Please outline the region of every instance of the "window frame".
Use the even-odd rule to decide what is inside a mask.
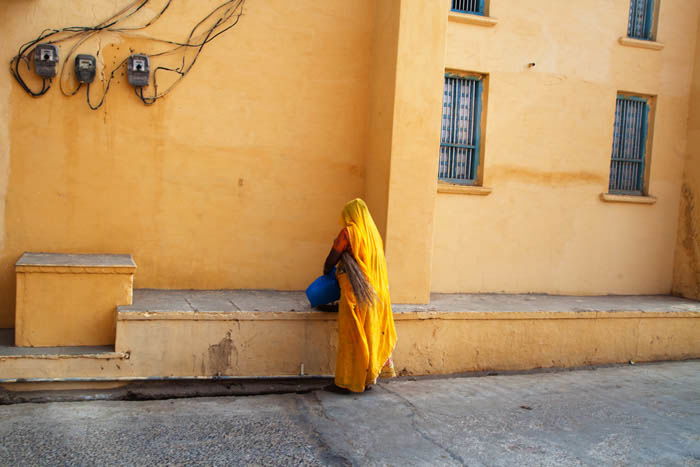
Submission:
[[[611,195],[622,195],[642,197],[648,196],[650,158],[654,112],[654,96],[620,91],[616,94],[615,103],[615,117],[613,121],[613,138],[610,159],[607,193]],[[641,140],[639,145],[640,157],[636,159],[632,159],[621,157],[615,157],[615,146],[621,144],[626,140],[621,127],[620,141],[616,143],[615,127],[617,126],[618,104],[621,99],[624,100],[644,103],[644,112],[642,116],[641,131]],[[612,189],[613,164],[616,162],[634,162],[640,164],[639,171],[636,182],[639,189],[632,190],[618,189]],[[623,122],[619,122],[622,128]]]
[[[483,123],[485,104],[485,92],[487,75],[481,73],[446,70],[444,74],[443,83],[443,92],[441,126],[444,118],[445,100],[444,101],[445,94],[444,87],[448,78],[453,78],[478,82],[476,101],[476,108],[474,112],[474,145],[443,142],[442,129],[438,150],[438,172],[437,177],[439,183],[446,184],[464,186],[481,186],[482,182],[482,167],[483,139],[482,135],[484,122]],[[440,161],[443,147],[451,147],[469,149],[473,149],[472,171],[474,175],[473,179],[446,177],[440,177]]]
[[[656,27],[658,16],[660,0],[630,0],[630,5],[628,15],[627,38],[646,41],[656,41]],[[635,15],[633,15],[633,11],[640,1],[646,2],[646,9],[643,26],[644,26],[644,31],[642,36],[633,35],[634,33],[632,29],[633,24],[632,20]]]
[[[486,0],[450,0],[450,11],[453,12],[465,14],[469,14],[482,16],[486,16]],[[473,1],[478,2],[478,11],[465,10],[461,9],[455,8],[455,3],[460,1],[463,2],[469,1]]]

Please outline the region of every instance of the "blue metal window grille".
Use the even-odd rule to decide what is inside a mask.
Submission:
[[[642,195],[644,190],[645,156],[648,124],[649,104],[647,99],[635,96],[618,95],[616,105],[613,144],[609,185],[609,192],[614,193]]]
[[[467,77],[449,74],[445,74],[442,125],[439,161],[439,170],[438,179],[452,183],[465,184],[472,184],[476,182],[479,163],[482,82],[480,77]]]
[[[484,15],[484,6],[485,0],[451,0],[451,10],[457,12],[473,14]]]
[[[628,29],[628,37],[645,40],[652,40],[652,31],[654,11],[654,0],[630,0],[630,7]]]

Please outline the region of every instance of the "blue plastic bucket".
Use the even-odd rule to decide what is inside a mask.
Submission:
[[[310,284],[306,290],[306,295],[312,307],[315,307],[337,301],[340,297],[340,288],[335,275],[335,267],[330,273],[319,277]]]

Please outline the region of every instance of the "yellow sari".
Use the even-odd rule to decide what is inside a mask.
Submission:
[[[354,392],[363,392],[368,385],[375,383],[378,376],[394,376],[393,365],[390,358],[396,343],[396,334],[391,306],[385,257],[381,237],[364,201],[360,199],[355,199],[346,204],[342,212],[342,221],[346,227],[353,256],[376,292],[377,298],[372,305],[362,305],[358,304],[348,277],[342,270],[337,273],[341,294],[339,305],[338,324],[339,335],[335,382],[336,385]]]

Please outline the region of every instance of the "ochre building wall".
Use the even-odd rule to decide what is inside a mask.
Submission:
[[[487,74],[483,185],[493,189],[488,196],[438,193],[436,203],[432,289],[441,292],[543,292],[557,294],[652,294],[671,292],[685,147],[690,85],[700,2],[660,1],[657,41],[664,44],[662,51],[623,46],[617,40],[627,32],[629,0],[579,0],[575,2],[491,0],[490,15],[498,21],[492,28],[449,21],[446,42],[446,68]],[[619,90],[656,96],[650,165],[649,195],[657,198],[655,205],[604,203],[598,195],[607,192],[616,95]],[[686,184],[698,185],[697,161],[693,158],[686,169]]]
[[[375,9],[375,27],[373,33],[373,42],[370,81],[370,102],[368,118],[369,128],[365,165],[366,170],[365,181],[365,199],[377,226],[385,241],[386,224],[387,220],[388,188],[386,181],[389,177],[390,170],[394,115],[397,55],[398,49],[398,33],[400,26],[400,1],[378,2]]]
[[[400,21],[393,124],[388,185],[386,251],[392,298],[397,303],[428,303],[430,296],[435,196],[437,161],[435,150],[440,134],[444,56],[449,1],[401,0]]]
[[[99,112],[87,109],[82,91],[70,99],[54,89],[38,100],[26,96],[7,73],[0,73],[0,327],[12,326],[15,286],[12,266],[23,251],[132,254],[139,267],[134,286],[153,288],[249,288],[302,289],[314,278],[338,228],[338,212],[346,200],[365,195],[386,241],[392,294],[397,302],[426,302],[430,292],[663,293],[671,292],[684,165],[688,187],[697,181],[691,156],[686,163],[687,118],[700,3],[662,1],[657,35],[663,50],[625,47],[617,39],[626,34],[628,0],[584,0],[573,2],[494,0],[488,2],[495,27],[447,21],[449,0],[248,1],[240,24],[207,46],[192,71],[170,96],[145,108],[119,75]],[[483,148],[483,185],[493,189],[489,196],[437,193],[437,167],[443,69],[486,73]],[[649,192],[657,201],[651,205],[604,203],[598,196],[607,190],[616,92],[635,92],[655,96]],[[18,46],[48,27],[94,24],[115,11],[115,2],[78,0],[69,8],[47,0],[1,2],[0,9],[0,58],[9,61]],[[175,2],[150,34],[181,39],[213,3],[185,0]],[[101,49],[99,66],[123,59],[132,50],[149,52],[151,42],[104,33],[80,49],[91,54]]]
[[[338,229],[339,212],[346,200],[363,196],[374,1],[249,0],[239,24],[205,47],[194,68],[170,95],[148,108],[137,99],[124,77],[117,76],[101,110],[89,110],[83,92],[65,98],[56,87],[37,100],[27,96],[4,69],[0,76],[0,327],[13,326],[14,264],[23,251],[98,253],[131,253],[139,267],[135,287],[162,288],[251,288],[302,289],[321,271],[322,262]],[[104,0],[64,2],[38,0],[2,2],[0,6],[0,59],[7,64],[21,44],[36,37],[44,28],[96,24],[127,3]],[[149,33],[182,41],[194,24],[219,2],[176,1]],[[152,42],[102,33],[79,50],[99,55],[100,66],[125,58],[130,49],[149,52]]]
[[[674,274],[673,293],[700,300],[700,48],[696,47],[695,53],[688,127],[686,158],[684,177],[682,186]],[[700,44],[700,27],[696,39],[696,44]]]

